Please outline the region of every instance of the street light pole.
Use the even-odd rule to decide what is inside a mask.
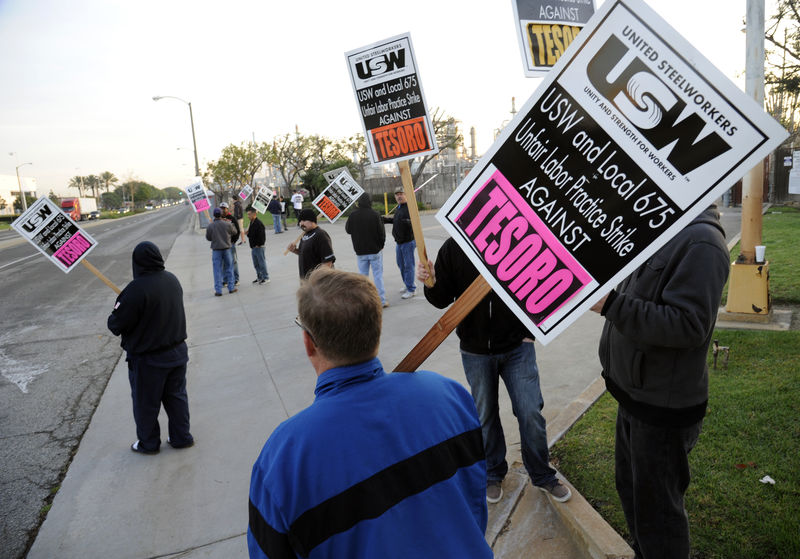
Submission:
[[[19,168],[25,165],[32,165],[32,162],[27,162],[16,166],[16,174],[18,182],[18,186],[20,191],[22,210],[23,214],[27,209],[27,204],[23,187],[22,188],[19,172]]]
[[[178,100],[188,105],[190,116],[190,120],[193,143],[194,153],[195,175],[199,177],[200,173],[197,148],[196,141],[195,132],[193,120],[193,115],[191,102],[185,100],[174,96],[155,96],[151,98],[155,101],[159,101],[160,99],[169,98]]]

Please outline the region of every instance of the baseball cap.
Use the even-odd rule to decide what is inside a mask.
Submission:
[[[317,222],[317,217],[316,213],[312,210],[308,209],[304,209],[299,212],[298,219],[300,221],[308,221]]]
[[[219,206],[221,208],[227,208],[229,207],[227,203],[226,202],[222,202]]]
[[[213,211],[214,218],[215,217],[220,217],[221,215],[221,209],[219,208],[215,208]]]

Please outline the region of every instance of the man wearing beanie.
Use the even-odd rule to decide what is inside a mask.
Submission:
[[[321,265],[332,267],[335,260],[330,237],[324,230],[317,225],[317,217],[314,211],[305,208],[298,213],[299,224],[304,233],[298,246],[293,242],[286,248],[299,256],[298,262],[300,278],[305,279],[308,274],[317,267]]]

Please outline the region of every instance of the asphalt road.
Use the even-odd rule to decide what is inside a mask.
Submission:
[[[66,275],[13,231],[0,232],[0,404],[0,559],[16,559],[24,556],[38,529],[52,494],[56,491],[122,352],[118,340],[106,328],[106,319],[117,295],[82,265]],[[194,217],[189,207],[181,205],[114,220],[104,220],[82,224],[99,244],[86,258],[121,289],[132,279],[131,252],[137,243],[148,239],[157,244],[166,259],[178,234],[192,225]],[[134,437],[133,426],[130,432],[120,433],[120,447],[128,446]]]

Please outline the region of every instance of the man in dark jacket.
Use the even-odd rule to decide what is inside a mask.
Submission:
[[[365,192],[359,199],[357,203],[358,207],[347,220],[345,226],[346,232],[351,235],[351,239],[357,258],[359,273],[368,277],[370,267],[372,268],[373,280],[384,308],[388,306],[386,299],[383,278],[383,266],[382,253],[385,243],[385,229],[379,213],[372,208],[370,195]]]
[[[265,227],[262,222],[258,219],[257,212],[252,206],[248,206],[246,211],[249,219],[249,225],[246,232],[251,249],[251,255],[257,278],[252,282],[255,284],[263,284],[270,282],[268,274],[265,256],[265,242],[266,238],[265,231]]]
[[[724,234],[716,207],[712,206],[694,220],[614,290],[591,308],[607,318],[600,341],[599,353],[607,388],[618,402],[615,453],[616,485],[637,556],[643,558],[687,558],[690,550],[688,520],[684,506],[684,495],[690,481],[688,455],[699,437],[708,399],[708,373],[706,361],[723,287],[727,279],[730,263]]]
[[[186,323],[181,285],[174,275],[164,269],[163,259],[157,246],[150,242],[142,242],[135,247],[132,256],[133,279],[118,296],[113,310],[107,321],[108,328],[115,335],[121,335],[121,346],[126,350],[133,404],[133,410],[138,440],[130,446],[133,451],[146,454],[154,454],[159,452],[161,442],[158,415],[162,403],[168,417],[168,443],[175,448],[186,448],[195,444],[190,431],[188,401],[186,389],[186,365],[188,358]]]
[[[273,226],[275,234],[278,234],[283,232],[281,228],[281,219],[282,211],[281,202],[275,197],[273,197],[267,206],[267,210],[271,215],[273,219]]]
[[[414,253],[416,247],[411,220],[404,191],[400,189],[395,192],[395,197],[398,204],[394,217],[382,216],[384,223],[393,223],[392,234],[396,244],[396,260],[404,285],[402,299],[408,299],[415,295],[416,287],[414,281],[415,258]]]
[[[332,247],[332,242],[327,232],[317,225],[317,215],[313,210],[305,209],[298,212],[299,223],[304,233],[298,246],[293,242],[288,245],[287,250],[299,256],[298,263],[300,279],[305,280],[308,274],[319,266],[332,267],[336,259]]]
[[[571,497],[571,491],[557,480],[555,470],[550,466],[546,432],[546,421],[541,412],[543,405],[535,349],[530,333],[494,292],[490,292],[457,326],[463,365],[479,415],[487,464],[487,501],[494,504],[503,498],[502,482],[508,470],[504,432],[500,421],[498,399],[499,378],[502,378],[510,397],[514,413],[518,420],[523,463],[534,485],[562,503]],[[440,248],[435,265],[429,262],[429,268],[434,270],[435,287],[424,286],[424,295],[429,302],[438,308],[445,308],[461,295],[478,276],[478,270],[451,237]],[[429,276],[421,261],[417,267],[417,278],[424,282]]]

